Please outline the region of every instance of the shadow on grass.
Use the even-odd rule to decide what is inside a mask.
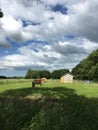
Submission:
[[[74,89],[70,89],[63,87],[55,86],[57,87],[51,87],[53,88],[49,87],[38,87],[38,86],[32,89],[33,88],[23,88],[15,89],[7,90],[2,93],[0,93],[0,97],[4,97],[2,96],[11,98],[16,97],[14,98],[18,97],[16,98],[20,97],[18,98],[23,98],[27,96],[32,95],[32,96],[36,94],[36,95],[41,94],[41,95],[46,97],[51,96],[53,96],[58,97],[62,99],[66,97],[67,96],[71,96],[69,97],[73,96],[74,93],[75,95],[75,90]]]
[[[70,89],[63,87],[53,87],[55,88],[43,87],[45,88],[36,87],[35,89],[27,88],[12,90],[5,91],[4,93],[0,94],[0,129],[3,130],[97,130],[98,128],[98,98],[93,98],[89,99],[83,96],[79,96],[76,94],[74,89]],[[41,94],[40,98],[35,98],[33,99],[25,98],[30,95],[33,96]]]

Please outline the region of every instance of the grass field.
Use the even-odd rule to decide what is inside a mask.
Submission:
[[[0,80],[0,130],[98,130],[98,84],[87,84],[83,82],[65,83],[67,84],[61,83],[57,80],[49,80],[45,83],[44,83],[42,87],[38,85],[33,89],[32,90],[31,84],[31,80],[27,80],[21,79],[22,80],[17,80],[13,79],[15,80]]]

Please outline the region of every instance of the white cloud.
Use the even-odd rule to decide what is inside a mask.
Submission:
[[[18,54],[11,54],[4,57],[2,57],[2,59],[0,61],[1,62],[0,67],[1,71],[3,69],[21,70],[25,70],[26,72],[29,68],[36,69],[47,69],[51,71],[52,71],[55,69],[66,68],[71,70],[73,67],[74,66],[78,63],[84,58],[88,56],[89,53],[91,53],[91,51],[97,48],[98,48],[98,44],[94,43],[91,42],[85,39],[82,41],[83,45],[82,47],[81,42],[80,44],[81,40],[79,39],[75,39],[77,40],[70,42],[72,41],[62,42],[62,41],[58,43],[51,44],[45,45],[33,43],[29,45],[18,48],[17,53]]]
[[[98,1],[96,0],[89,0],[91,1],[86,0],[84,1],[83,1],[72,6],[71,5],[71,9],[73,12],[72,17],[73,15],[72,20],[73,24],[74,22],[73,27],[74,25],[73,29],[75,26],[75,30],[74,30],[77,35],[84,37],[87,39],[97,42],[98,42],[97,32],[98,28],[97,22],[98,20]]]
[[[97,7],[98,3],[96,0],[92,1],[93,0],[87,1],[89,0],[82,1],[84,0],[73,2],[71,0],[70,4],[67,0],[65,1],[59,2],[61,1],[50,1],[46,0],[46,4],[52,3],[50,4],[55,4],[60,3],[58,4],[67,3],[64,5],[68,6],[68,14],[66,15],[62,14],[58,12],[54,12],[49,9],[49,10],[43,5],[45,4],[38,4],[34,2],[28,1],[16,1],[12,0],[9,2],[13,3],[13,7],[7,3],[9,3],[8,0],[6,0],[5,4],[2,0],[1,5],[3,6],[5,15],[5,16],[2,21],[5,26],[5,31],[8,31],[10,37],[15,38],[15,40],[20,40],[20,42],[22,38],[23,41],[27,39],[27,40],[32,38],[42,40],[57,40],[65,35],[69,34],[73,34],[77,35],[81,37],[81,36],[87,39],[98,42],[97,33],[98,28],[97,23],[98,14]],[[37,26],[31,25],[26,26],[28,27],[22,27],[22,19],[26,21],[27,19],[36,23],[37,22],[41,23],[42,24]],[[52,17],[54,19],[49,19]],[[24,38],[27,36],[29,38]],[[26,5],[27,2],[27,7]],[[4,8],[5,7],[6,5],[6,8]],[[20,10],[21,8],[21,12]],[[9,15],[9,19],[8,17]]]

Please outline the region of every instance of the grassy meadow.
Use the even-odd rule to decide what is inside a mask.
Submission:
[[[31,80],[17,79],[11,79],[7,80],[0,80],[0,130],[98,130],[98,84],[94,84],[94,83],[89,84],[82,82],[76,81],[73,83],[62,83],[61,84],[59,80],[49,80],[45,83],[42,86],[38,85],[33,89],[32,90],[31,84]]]

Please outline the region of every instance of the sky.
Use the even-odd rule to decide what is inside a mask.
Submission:
[[[41,4],[35,0],[0,0],[0,7],[4,13],[4,17],[0,19],[0,75],[9,76],[23,76],[27,73],[28,69],[37,70],[48,70],[51,72],[58,69],[68,69],[71,71],[79,62],[85,58],[94,50],[98,49],[98,0],[45,0],[41,0]]]

